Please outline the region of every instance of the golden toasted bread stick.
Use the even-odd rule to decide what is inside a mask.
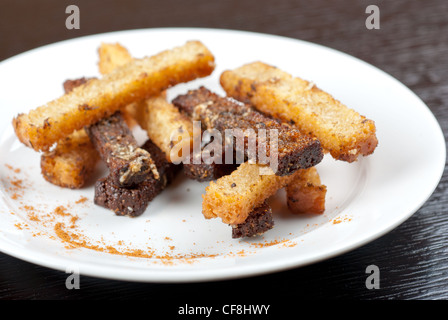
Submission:
[[[225,71],[221,74],[220,82],[227,95],[244,102],[253,104],[260,111],[280,119],[286,122],[295,124],[302,132],[311,134],[319,139],[323,147],[336,159],[353,162],[361,155],[365,156],[373,153],[377,145],[376,129],[373,121],[368,119],[336,100],[329,94],[316,87],[313,83],[293,76],[277,68],[261,62],[254,62],[232,70]]]
[[[189,154],[183,155],[182,150],[192,150],[193,140],[193,122],[189,117],[181,113],[173,104],[169,103],[163,95],[158,95],[133,105],[130,112],[137,121],[141,128],[145,130],[148,136],[167,156],[168,161],[175,163],[180,163]],[[174,145],[178,152],[172,152]]]
[[[128,123],[133,121],[139,124],[141,128],[147,132],[149,138],[167,155],[167,159],[171,162],[181,162],[182,157],[181,150],[191,150],[193,141],[192,137],[193,133],[193,125],[191,119],[185,115],[181,114],[177,108],[166,100],[166,91],[160,94],[155,96],[129,105],[124,108],[122,112]],[[113,44],[103,43],[99,50],[99,64],[101,73],[111,72],[115,68],[130,62],[132,58],[127,49],[118,43]],[[180,150],[178,154],[171,154],[171,150],[175,144]],[[182,144],[186,144],[185,148]]]
[[[51,183],[63,187],[77,189],[82,188],[91,175],[99,158],[98,153],[84,130],[82,129],[72,133],[67,137],[59,141],[53,150],[45,152],[41,155],[41,169],[43,177]],[[99,65],[100,73],[105,74],[111,72],[115,67],[120,66],[133,60],[127,49],[119,44],[108,44],[102,43],[98,50],[100,58]],[[90,80],[90,78],[81,78],[65,81],[63,85],[65,93],[67,93]],[[122,114],[129,126],[135,125],[135,120],[128,115],[124,107]]]
[[[192,137],[192,124],[191,119],[180,113],[179,110],[166,100],[165,95],[159,95],[129,106],[129,113],[133,118],[137,120],[140,126],[147,131],[149,137],[169,156],[173,143],[169,138],[173,132],[181,133],[188,133],[188,136]],[[263,198],[268,197],[282,187],[286,185],[287,181],[270,181],[271,183],[265,179],[259,179],[258,170],[256,169],[257,165],[250,165],[246,164],[240,168],[239,177],[249,177],[251,172],[257,171],[257,176],[253,181],[261,182],[257,189],[256,182],[254,187],[263,194],[262,189],[267,186],[271,189],[270,193],[264,193]],[[108,55],[113,57],[120,54],[121,49],[119,45],[107,45]],[[259,205],[262,205],[266,200],[251,199]],[[112,64],[108,65],[113,69],[115,58],[107,60]],[[180,141],[191,143],[192,139],[184,138]],[[105,55],[100,55],[100,60],[105,59]],[[244,225],[246,218],[240,220]],[[253,210],[248,210],[249,217]],[[230,184],[229,189],[234,187]],[[237,176],[234,181],[238,180]],[[187,150],[191,150],[190,146]]]
[[[55,143],[75,131],[92,124],[103,118],[111,115],[121,108],[131,103],[153,96],[174,85],[183,82],[210,75],[215,66],[214,58],[210,51],[199,41],[189,41],[184,45],[170,50],[166,50],[154,56],[135,60],[115,69],[110,73],[105,75],[100,79],[93,79],[61,97],[35,109],[26,114],[21,114],[13,119],[13,125],[17,136],[21,142],[37,151],[47,151]]]
[[[94,170],[96,164],[99,159],[99,155],[84,129],[82,129],[72,133],[67,137],[59,141],[53,150],[41,154],[41,172],[44,178],[49,182],[58,186],[67,188],[76,189],[82,188],[87,182]],[[65,81],[63,85],[65,92],[69,92],[79,85],[86,83],[90,79],[83,78]]]
[[[119,43],[102,43],[98,49],[99,60],[98,62],[99,72],[103,75],[107,74],[111,72],[116,68],[124,65],[132,61],[132,57],[128,50]],[[134,127],[137,123],[131,113],[134,104],[130,104],[121,109],[121,114],[127,124],[130,128]]]
[[[44,178],[49,182],[58,186],[67,188],[76,189],[83,187],[91,176],[99,159],[99,155],[93,146],[89,138],[84,130],[78,130],[62,140],[59,141],[57,145],[52,151],[46,152],[41,155],[41,171]]]
[[[260,174],[261,166],[256,164],[250,164],[246,162],[241,165],[229,175],[223,176],[215,181],[211,181],[203,195],[202,212],[206,219],[215,218],[221,218],[224,223],[231,224],[239,224],[243,223],[252,211],[280,189],[284,187],[294,180],[299,173],[298,171],[286,176],[280,176],[273,174]]]
[[[314,167],[306,169],[301,169],[297,177],[286,186],[287,205],[291,212],[296,214],[305,213],[311,213],[320,214],[325,211],[325,201],[327,189],[325,185],[322,184],[317,169]]]
[[[120,66],[124,65],[132,61],[133,59],[131,55],[128,50],[119,43],[102,43],[98,49],[99,60],[98,62],[99,72],[103,75],[110,73],[115,69]]]

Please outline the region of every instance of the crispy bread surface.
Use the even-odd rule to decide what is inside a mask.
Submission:
[[[166,91],[153,97],[129,105],[122,109],[122,114],[126,121],[131,126],[136,123],[147,132],[148,136],[166,155],[168,160],[172,162],[180,162],[182,158],[182,154],[175,155],[170,152],[173,145],[179,143],[186,144],[188,148],[192,147],[192,136],[193,128],[191,119],[179,112],[179,110],[166,100]],[[130,62],[132,58],[127,49],[118,43],[113,44],[103,43],[99,50],[99,60],[100,72],[105,73],[111,72],[115,68]],[[183,150],[181,144],[178,149]]]
[[[94,200],[95,204],[106,208],[112,211],[117,215],[122,216],[128,216],[135,217],[140,215],[145,212],[150,202],[158,195],[172,182],[180,167],[168,162],[164,154],[151,140],[147,140],[141,148],[151,154],[159,174],[159,178],[155,180],[154,176],[149,176],[146,180],[131,188],[118,187],[114,182],[110,175],[97,181],[95,185],[95,191]]]
[[[276,193],[280,189],[284,187],[289,183],[294,180],[299,171],[286,176],[280,176],[273,174],[261,174],[262,166],[255,164],[251,164],[246,162],[241,165],[229,175],[223,176],[215,181],[211,181],[203,195],[202,212],[206,219],[215,218],[221,218],[224,223],[231,224],[239,224],[244,222],[251,212],[265,200]]]
[[[272,210],[266,200],[264,202],[252,211],[244,222],[240,224],[232,225],[232,238],[242,238],[253,237],[258,236],[263,234],[274,227],[274,223],[272,215]]]
[[[119,43],[102,43],[98,49],[98,54],[99,58],[98,65],[100,73],[103,75],[110,73],[115,69],[128,63],[132,61],[133,59],[129,51],[123,46]],[[121,109],[121,113],[126,122],[131,129],[137,124],[136,120],[132,116],[132,110],[134,103],[129,104]]]
[[[52,184],[67,188],[76,189],[82,188],[86,183],[94,170],[96,164],[99,159],[99,155],[91,142],[84,129],[81,129],[72,133],[67,137],[59,141],[53,150],[45,152],[41,155],[41,172],[44,178]],[[90,78],[84,78],[66,80],[63,84],[64,89],[66,93],[71,91],[76,87],[86,83]]]
[[[324,149],[328,150],[335,159],[353,162],[361,155],[365,156],[373,153],[378,143],[376,135],[376,128],[374,122],[354,111],[308,81],[295,77],[277,68],[261,62],[254,62],[235,69],[225,71],[221,74],[220,82],[227,95],[241,101],[252,104],[262,112],[297,126],[302,132],[311,134],[320,140]]]
[[[107,118],[102,119],[93,125],[85,128],[94,146],[109,169],[109,175],[117,187],[132,187],[146,180],[151,174],[158,180],[157,169],[149,152],[139,147],[135,138],[120,113],[120,111]]]
[[[190,90],[185,94],[177,96],[172,103],[195,120],[199,120],[205,128],[218,130],[224,136],[227,130],[236,133],[232,139],[236,140],[238,132],[248,136],[240,136],[244,143],[243,150],[238,147],[239,143],[235,142],[235,151],[244,153],[247,158],[253,162],[265,164],[269,163],[273,168],[272,161],[278,162],[274,174],[281,175],[288,175],[299,169],[314,166],[322,160],[323,154],[320,141],[303,134],[298,130],[286,124],[280,123],[267,117],[248,105],[240,103],[226,97],[222,97],[210,91],[204,87],[194,90]],[[265,151],[266,159],[261,159],[256,156],[251,160],[249,152],[257,153],[262,147]],[[252,150],[249,146],[251,138],[255,139],[256,145]],[[271,130],[276,132],[276,138],[270,139]]]
[[[287,205],[291,212],[295,214],[307,213],[322,214],[325,210],[325,201],[327,189],[326,186],[321,183],[320,177],[316,168],[310,168],[301,170],[297,177],[286,186]]]
[[[86,183],[90,177],[99,159],[99,155],[92,144],[88,136],[84,130],[79,130],[60,141],[52,151],[46,152],[41,155],[41,171],[44,178],[49,182],[58,186],[67,188],[76,189],[82,188]]]
[[[98,53],[99,59],[98,64],[99,70],[102,75],[110,73],[115,69],[120,66],[122,66],[132,61],[133,59],[131,55],[128,50],[119,43],[102,43],[98,49]]]
[[[20,114],[13,119],[13,125],[17,136],[21,142],[37,151],[48,151],[53,144],[62,139],[74,131],[81,129],[111,115],[124,106],[158,94],[162,91],[176,84],[183,82],[210,75],[215,66],[214,57],[206,47],[199,41],[189,41],[184,45],[170,50],[166,50],[154,56],[141,59],[135,59],[131,62],[124,65],[105,75],[100,79],[93,79],[58,98],[25,114]]]
[[[167,158],[170,162],[179,163],[187,156],[182,154],[182,150],[191,150],[193,142],[193,124],[190,118],[182,113],[172,104],[167,101],[164,95],[159,95],[147,99],[136,104],[135,103],[130,112],[137,121],[141,128],[145,130],[149,138],[166,154]],[[175,146],[179,153],[171,152],[174,146]]]

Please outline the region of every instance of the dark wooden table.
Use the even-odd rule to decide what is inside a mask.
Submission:
[[[54,42],[90,34],[129,29],[159,27],[200,27],[248,30],[285,36],[310,41],[340,50],[373,64],[400,80],[417,94],[429,107],[440,123],[446,139],[448,134],[448,2],[444,0],[417,1],[337,0],[297,1],[239,0],[226,1],[176,0],[152,1],[134,0],[124,1],[0,0],[0,60],[33,48]],[[220,292],[232,292],[233,299],[225,303],[250,303],[278,304],[281,299],[291,298],[298,302],[304,299],[414,299],[443,300],[448,298],[448,174],[445,166],[445,173],[433,195],[412,217],[388,234],[356,250],[313,265],[268,275],[228,281],[186,284],[157,284],[114,281],[81,276],[81,290],[66,290],[65,283],[68,274],[28,263],[0,253],[0,299],[142,299],[155,302],[161,299],[175,301],[173,306],[188,302],[198,304],[207,297],[217,297]],[[66,6],[76,4],[80,9],[80,29],[69,30],[65,28]],[[380,288],[368,290],[365,285],[366,267],[375,263],[380,269]],[[377,5],[380,10],[380,30],[367,30],[365,23],[368,14],[364,12],[368,5]]]

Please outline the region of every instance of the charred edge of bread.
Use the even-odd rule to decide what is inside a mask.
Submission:
[[[243,223],[232,225],[232,238],[242,238],[258,236],[263,234],[274,227],[274,222],[272,214],[272,210],[266,200],[261,204],[261,205],[254,209]]]

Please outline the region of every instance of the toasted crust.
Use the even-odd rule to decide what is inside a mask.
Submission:
[[[67,188],[76,189],[82,188],[86,183],[90,177],[99,159],[99,155],[92,144],[89,138],[84,130],[80,130],[73,133],[69,136],[58,143],[54,150],[41,154],[41,171],[44,178],[49,182],[58,186]]]
[[[132,61],[132,57],[129,51],[119,43],[102,43],[98,49],[98,54],[99,58],[98,65],[100,73],[103,75],[107,74],[111,72],[116,68],[124,65]],[[127,124],[130,128],[134,127],[138,123],[132,115],[132,109],[134,104],[131,104],[121,109],[121,113]]]
[[[21,142],[37,151],[47,151],[55,143],[75,131],[92,124],[103,118],[111,115],[122,107],[160,93],[162,91],[178,83],[185,82],[208,75],[214,70],[214,57],[204,45],[197,41],[189,41],[183,46],[164,51],[154,56],[135,60],[114,70],[100,79],[93,79],[61,97],[35,109],[26,114],[21,114],[13,119],[13,125],[17,136]]]
[[[289,74],[279,69],[261,62],[254,62],[233,70],[224,71],[221,75],[220,80],[221,85],[228,95],[240,101],[253,104],[256,108],[265,113],[295,125],[302,131],[318,138],[321,142],[324,149],[328,150],[335,159],[353,162],[361,155],[365,156],[373,153],[377,145],[376,129],[373,121],[368,119],[336,100],[329,94],[316,87],[314,84],[302,79],[293,77]]]
[[[118,112],[108,118],[102,119],[93,125],[85,128],[94,146],[109,169],[109,178],[119,187],[132,187],[146,180],[152,175],[157,179],[159,175],[152,158],[149,152],[139,147],[136,140],[128,126],[126,124],[120,112]]]
[[[64,92],[67,93],[72,91],[77,87],[86,83],[93,78],[80,77],[82,78],[74,79],[67,79],[63,84]]]
[[[54,149],[49,152],[44,152],[41,156],[41,171],[44,178],[51,183],[63,187],[75,189],[82,188],[90,177],[99,158],[98,153],[83,128],[82,129],[72,133],[67,137],[58,142]],[[108,73],[112,71],[114,66],[119,66],[131,61],[132,58],[126,49],[118,44],[101,44],[99,51],[100,58],[99,67],[102,74]],[[77,79],[68,79],[63,84],[65,93],[71,92],[75,88],[87,82],[93,78],[82,77]],[[126,108],[124,108],[122,113],[129,126],[136,122],[126,113]]]
[[[203,87],[195,90],[189,90],[187,94],[180,95],[173,100],[173,104],[189,115],[195,120],[200,120],[206,129],[216,129],[224,135],[226,130],[234,130],[252,132],[259,148],[264,148],[266,153],[266,160],[255,157],[250,158],[249,137],[244,138],[244,145],[243,150],[234,150],[243,153],[248,159],[259,163],[262,159],[266,165],[268,159],[270,166],[273,159],[276,163],[275,174],[280,175],[288,175],[299,169],[314,166],[322,160],[323,156],[320,141],[303,134],[297,129],[269,118],[245,104],[235,102],[235,100],[220,96]],[[267,130],[276,130],[278,139],[267,138]],[[264,131],[265,135],[264,140],[259,133]]]
[[[123,216],[124,215],[133,217],[141,215],[146,209],[149,203],[167,187],[172,182],[180,167],[168,162],[164,154],[150,139],[141,148],[151,154],[160,175],[158,179],[155,179],[154,176],[149,176],[146,180],[131,188],[123,188],[116,186],[110,175],[97,181],[95,185],[94,203],[111,210],[117,215]]]
[[[112,72],[116,68],[120,66],[124,65],[132,61],[132,57],[128,50],[119,43],[102,43],[98,49],[98,53],[99,57],[98,65],[100,73],[104,75]]]
[[[192,146],[193,125],[191,120],[186,115],[181,114],[179,110],[166,100],[166,91],[160,94],[139,102],[133,103],[123,108],[122,112],[123,116],[128,124],[136,123],[147,132],[148,136],[166,155],[168,160],[172,162],[179,162],[183,159],[182,154],[175,155],[171,155],[171,149],[176,143],[186,144],[189,151]],[[110,72],[116,68],[131,61],[132,57],[127,50],[120,43],[111,44],[103,43],[99,50],[99,60],[100,72],[105,73]],[[179,137],[171,141],[171,138],[175,136]],[[179,149],[183,150],[182,145],[179,145]]]
[[[242,224],[232,225],[232,238],[240,238],[253,237],[258,236],[263,234],[274,227],[274,223],[272,215],[272,210],[266,200],[260,205],[256,208],[250,213],[248,217]]]
[[[230,164],[227,164],[223,161],[220,163],[211,162],[213,163],[207,163],[202,160],[203,158],[201,153],[198,154],[198,158],[201,158],[201,160],[196,162],[192,160],[194,157],[194,153],[192,152],[189,160],[183,164],[183,171],[186,176],[191,179],[202,182],[205,181],[210,181],[218,179],[223,176],[227,175],[234,171],[239,165],[234,163]]]
[[[183,114],[172,104],[167,101],[164,95],[158,95],[133,105],[130,110],[130,114],[136,119],[141,128],[145,130],[149,138],[166,154],[167,158],[170,162],[179,163],[187,156],[182,154],[182,150],[191,150],[193,142],[193,124],[190,118]],[[180,151],[176,154],[175,152],[171,152],[174,146]]]
[[[251,212],[268,198],[273,195],[279,190],[295,179],[299,171],[286,176],[280,176],[273,174],[261,174],[262,166],[255,164],[250,164],[246,161],[230,174],[213,181],[206,187],[206,191],[203,195],[202,212],[206,219],[215,218],[221,218],[224,223],[231,224],[240,224],[244,222]]]
[[[67,188],[76,189],[82,188],[88,180],[94,170],[96,164],[99,159],[99,155],[96,150],[84,129],[82,129],[72,133],[67,137],[58,142],[54,149],[49,152],[44,152],[41,156],[41,172],[44,178],[49,182],[58,186]],[[69,92],[78,86],[87,82],[90,79],[84,78],[70,80],[66,80],[63,84],[65,92]]]
[[[325,201],[327,189],[326,186],[321,183],[320,177],[316,168],[312,166],[312,168],[300,170],[300,172],[296,178],[287,185],[286,189],[287,205],[291,212],[296,214],[309,213],[322,214],[325,210]]]

